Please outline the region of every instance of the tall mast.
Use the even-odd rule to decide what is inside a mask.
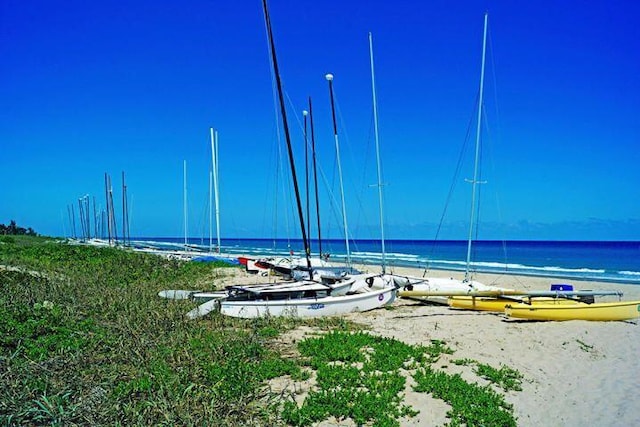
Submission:
[[[75,214],[73,204],[70,205],[71,209],[70,214],[71,218],[73,233],[73,238],[75,239],[77,238],[75,220]]]
[[[369,43],[371,72],[372,90],[374,121],[374,125],[376,149],[377,170],[378,182],[377,186],[378,188],[379,203],[381,238],[382,262],[382,273],[385,274],[386,264],[385,237],[384,230],[383,199],[382,187],[381,166],[380,156],[379,139],[378,121],[377,102],[375,84],[374,61],[373,53],[372,34],[369,32]]]
[[[125,181],[125,174],[122,170],[122,196],[123,198],[122,202],[123,206],[123,239],[125,247],[128,244],[127,241],[130,240],[129,231],[128,207],[127,200],[127,187]]]
[[[94,229],[94,238],[98,239],[99,238],[98,229],[98,225],[96,213],[96,203],[95,196],[93,196],[93,209]]]
[[[336,119],[333,86],[333,80],[334,76],[331,74],[326,74],[325,77],[329,84],[329,88],[333,123],[334,138],[336,150],[336,157],[337,161],[340,185],[342,206],[343,220],[347,258],[347,265],[351,267],[351,260],[349,244],[348,228],[346,210],[343,181],[342,171],[340,159],[340,154]]]
[[[217,245],[217,251],[220,252],[221,244],[220,228],[219,209],[219,197],[218,176],[219,166],[218,143],[218,135],[217,130],[212,129],[212,161],[213,169],[212,169],[215,206],[216,227]]]
[[[82,197],[78,199],[79,213],[79,218],[81,226],[82,235],[82,239],[80,240],[85,240],[86,238],[86,221],[84,220],[83,209],[83,199]]]
[[[211,149],[212,161],[212,165],[211,170],[209,176],[209,221],[209,252],[212,253],[212,240],[213,226],[212,222],[213,202],[213,189],[214,185],[213,182],[215,171],[216,159],[214,134],[214,130],[211,126],[210,131]]]
[[[209,252],[212,253],[212,232],[213,234],[212,227],[212,214],[213,206],[212,208],[213,190],[213,171],[211,170],[209,174]]]
[[[319,203],[318,188],[317,171],[316,162],[315,139],[312,109],[312,104],[311,97],[309,97],[309,114],[311,135],[312,153],[314,180],[315,197],[316,209],[317,225],[318,235],[319,256],[322,257],[322,248],[321,229],[320,214]]]
[[[309,228],[308,245],[309,251],[311,251],[310,236],[311,231],[310,220],[310,215],[309,192],[309,174],[308,151],[308,130],[307,121],[308,111],[303,109],[304,127],[304,134],[305,168],[305,181],[306,189],[305,187],[306,199],[306,223]]]
[[[276,80],[279,100],[281,113],[287,146],[294,189],[296,197],[298,213],[307,264],[308,269],[311,270],[311,264],[306,231],[302,207],[296,173],[286,113],[285,103],[279,71],[276,55],[275,46],[269,14],[267,6],[267,0],[262,0],[269,41],[273,68]]]
[[[185,250],[187,250],[188,223],[187,214],[187,163],[185,159],[183,162],[183,205],[184,227],[184,240]]]
[[[109,201],[110,211],[111,225],[113,232],[113,236],[114,244],[117,245],[117,229],[116,222],[114,205],[113,200],[113,189],[110,175],[108,180],[109,184]]]
[[[478,183],[478,168],[479,152],[481,132],[481,124],[483,97],[485,65],[486,43],[488,17],[488,13],[485,13],[484,22],[482,60],[479,95],[479,100],[477,121],[476,136],[475,150],[474,173],[472,182],[472,193],[470,217],[470,221],[465,272],[465,281],[470,280],[470,268],[471,250],[473,234],[473,229],[475,209],[476,187]]]
[[[109,245],[111,243],[112,235],[110,218],[109,201],[108,179],[108,176],[106,172],[105,175],[105,200],[108,219],[107,217],[107,233]],[[74,227],[74,235],[75,233],[75,225]]]
[[[88,194],[86,194],[84,199],[85,203],[86,219],[87,229],[88,239],[91,239],[91,230],[90,209],[90,198]]]

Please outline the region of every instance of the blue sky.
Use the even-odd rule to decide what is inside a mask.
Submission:
[[[375,238],[379,236],[372,112],[367,33],[373,32],[384,183],[386,235],[391,238],[433,239],[446,206],[439,238],[466,239],[471,189],[463,180],[472,176],[471,143],[466,136],[474,121],[479,82],[483,13],[489,11],[489,43],[485,97],[486,119],[483,134],[481,200],[478,239],[640,240],[640,119],[640,5],[627,1],[416,1],[374,2],[325,0],[321,2],[271,0],[270,9],[281,73],[289,103],[288,110],[299,177],[304,175],[304,146],[300,121],[309,95],[313,98],[317,153],[321,171],[321,212],[325,236],[340,238],[339,205],[330,204],[329,189],[339,201],[326,72],[333,72],[350,233],[353,238]],[[121,172],[127,175],[132,236],[183,236],[183,160],[188,162],[189,235],[208,235],[208,179],[210,160],[209,126],[220,131],[220,218],[223,237],[300,237],[291,194],[284,148],[278,140],[266,36],[261,1],[101,2],[6,1],[0,5],[0,176],[3,186],[0,202],[0,223],[13,219],[46,235],[70,233],[66,207],[88,193],[104,208],[104,173],[111,174],[119,221]],[[453,179],[460,152],[467,146],[460,175]]]

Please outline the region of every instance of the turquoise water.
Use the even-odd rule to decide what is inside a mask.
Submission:
[[[555,241],[477,241],[472,244],[472,269],[481,272],[502,272],[529,275],[640,284],[640,242],[577,242]],[[397,240],[387,240],[386,245],[386,259],[388,265],[436,269],[457,270],[464,271],[466,262],[467,241]],[[302,240],[270,239],[221,239],[222,252],[251,255],[287,255],[292,251],[296,256],[304,253]],[[369,264],[380,265],[382,261],[380,240],[355,240],[350,242],[351,256],[354,261]],[[322,251],[330,253],[330,259],[341,261],[347,257],[343,240],[322,241]],[[183,238],[138,238],[135,243],[143,241],[150,245],[168,248],[182,248]],[[206,251],[208,247],[208,240],[190,239],[189,244]],[[319,251],[317,241],[311,240],[311,250],[314,255]]]

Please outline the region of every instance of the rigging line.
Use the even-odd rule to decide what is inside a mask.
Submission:
[[[206,230],[207,232],[206,227],[207,217],[209,205],[209,197],[208,192],[205,197],[206,198],[206,202],[203,209],[202,216],[199,223],[198,227],[201,231],[202,235],[201,236],[201,244],[204,245],[204,241]]]
[[[480,185],[477,189],[478,194],[475,209],[475,218],[476,218],[474,226],[475,228],[473,238],[476,242],[478,240],[481,221],[480,219],[481,209],[481,205],[484,199],[482,196],[483,188],[484,186]],[[484,182],[482,178],[483,176],[483,168],[484,162],[483,162],[485,138],[479,138],[478,163],[478,182]],[[477,258],[478,245],[472,245],[472,255],[470,261],[470,269],[475,274],[477,269],[472,267],[473,263]],[[483,117],[484,115],[484,107],[483,109]],[[482,121],[486,124],[486,120]]]
[[[262,222],[260,230],[263,234],[263,235],[267,235],[265,231],[267,228],[266,224],[267,220],[267,209],[269,205],[268,200],[269,195],[273,194],[272,185],[272,174],[267,174],[265,189],[262,193],[263,201],[261,205],[263,209],[262,216]],[[277,147],[273,144],[269,144],[269,148],[268,165],[274,164],[275,154],[274,156],[275,147]],[[272,218],[272,223],[269,229],[273,232],[274,223]],[[277,182],[274,186],[277,190]],[[234,218],[233,214],[230,218]]]
[[[290,248],[290,239],[289,210],[286,206],[291,204],[291,192],[286,190],[287,184],[291,184],[287,179],[287,175],[282,168],[284,168],[283,163],[284,163],[281,144],[279,140],[278,147],[278,165],[277,169],[281,178],[279,182],[281,186],[282,196],[285,200],[289,197],[288,203],[286,203],[283,209],[284,213],[285,227],[285,231],[287,243],[287,247]],[[274,213],[277,220],[278,213],[278,209]],[[278,238],[277,234],[273,237]],[[281,190],[278,188],[277,192]]]
[[[274,113],[274,119],[276,134],[277,157],[276,178],[274,192],[275,196],[274,201],[274,209],[272,222],[273,244],[275,250],[278,234],[278,202],[279,184],[281,184],[283,189],[283,195],[286,195],[284,180],[279,179],[280,175],[286,176],[282,170],[282,135],[280,125],[278,105],[277,85],[277,81],[273,64],[270,59],[270,72],[272,93]],[[265,26],[265,38],[269,54],[273,55],[269,34],[269,25],[266,14],[264,18]],[[287,211],[285,209],[285,230],[288,244],[290,235],[289,218]]]
[[[488,120],[484,119],[487,136],[486,151],[489,157],[489,163],[491,167],[491,172],[493,176],[497,176],[497,171],[492,142],[494,140],[492,137],[491,130],[488,124]],[[498,224],[504,224],[504,217],[502,211],[500,195],[500,184],[497,180],[493,185],[497,212],[498,216]],[[503,259],[506,272],[508,269],[507,243],[504,238],[501,241]],[[486,109],[482,110],[486,112]]]
[[[359,235],[360,230],[363,226],[361,224],[365,224],[364,228],[367,233],[368,238],[375,239],[371,231],[373,231],[367,227],[369,217],[367,215],[367,210],[364,206],[365,194],[366,190],[377,186],[377,184],[367,184],[368,179],[367,178],[369,162],[367,160],[369,157],[371,152],[374,121],[373,111],[372,109],[368,137],[364,140],[366,141],[364,153],[361,163],[365,166],[361,168],[362,173],[360,179],[358,187],[360,190],[356,195],[356,200],[358,204],[356,227],[355,234]]]
[[[335,220],[335,225],[341,222],[340,216],[343,214],[338,212],[339,204],[333,191],[329,184],[328,178],[321,167],[318,167],[319,172],[328,194],[329,198],[329,204],[330,210],[333,216],[329,216],[329,220],[328,222],[329,226],[322,229],[328,229],[327,233],[330,234],[332,227],[333,222],[331,219]],[[344,239],[344,231],[342,227],[336,226],[336,228],[340,230],[340,234]],[[330,241],[332,237],[327,236],[326,240]],[[335,167],[334,170],[335,173]]]
[[[270,70],[273,102],[276,133],[277,157],[276,177],[274,209],[273,216],[273,247],[276,248],[276,239],[278,239],[278,191],[278,184],[282,185],[282,193],[284,198],[289,197],[289,206],[293,211],[293,204],[291,198],[291,192],[286,192],[286,184],[292,181],[285,182],[287,174],[283,172],[282,136],[279,117],[277,91],[277,82],[274,67],[270,66]],[[287,247],[290,248],[290,237],[291,233],[289,221],[289,215],[294,215],[285,208],[284,212],[285,226],[285,231],[287,243]],[[265,31],[268,49],[269,53],[272,54],[272,47],[269,41],[269,26],[265,15]],[[280,175],[285,179],[278,179]]]
[[[305,126],[301,120],[299,114],[294,114],[295,119],[298,125],[300,131],[303,136],[304,140],[304,147],[307,153],[308,158],[308,152],[312,149],[310,141],[305,135]],[[306,169],[305,170],[306,186],[305,190],[307,199],[307,212],[309,203],[308,196],[309,198],[308,173],[308,159],[305,162]],[[283,91],[291,109],[294,111],[303,111],[295,107],[292,100],[287,91],[283,87]],[[307,216],[307,225],[309,234],[307,244],[308,250],[311,251],[310,245],[311,225],[309,222],[308,214]],[[295,217],[295,211],[293,208],[293,200],[289,200],[291,201],[291,212],[292,218]]]
[[[309,95],[308,100],[309,111],[308,109],[310,131],[310,135],[312,155],[315,200],[316,216],[318,239],[318,253],[321,259],[323,256],[322,248],[321,225],[319,195],[317,176],[317,159],[315,145],[315,131],[313,119],[312,99]]]
[[[265,21],[268,31],[269,40],[271,47],[271,54],[272,64],[277,81],[278,95],[281,113],[281,117],[286,140],[291,176],[295,193],[300,228],[305,250],[304,252],[307,263],[307,267],[311,270],[311,262],[309,256],[309,251],[307,245],[306,229],[305,225],[300,197],[297,180],[295,165],[290,137],[285,105],[281,81],[275,49],[275,44],[271,24],[269,13],[267,5],[267,0],[262,0]]]
[[[494,104],[496,128],[496,140],[498,145],[502,145],[502,136],[500,114],[498,99],[496,69],[495,58],[493,54],[493,47],[492,43],[491,30],[489,32],[489,42],[490,50],[489,48],[492,75],[493,79]],[[502,243],[505,268],[505,272],[508,269],[507,244],[503,238]],[[500,203],[498,190],[496,193],[496,201],[498,210],[498,214],[500,222],[503,223],[504,219],[502,215],[502,211]],[[495,164],[492,164],[492,167],[495,171]]]
[[[431,249],[431,250],[427,258],[427,262],[424,271],[425,274],[430,266],[430,261],[433,257],[444,221],[449,205],[451,201],[460,176],[468,148],[474,122],[475,112],[478,107],[479,92],[474,103],[475,107],[469,120],[464,140],[459,155],[457,163],[451,182],[450,188],[446,198],[445,203],[438,225]]]
[[[276,152],[275,159],[277,165],[281,164],[280,146],[281,140],[281,134],[278,110],[277,91],[276,84],[277,84],[274,70],[270,59],[270,64],[269,68],[270,72],[274,118],[274,122],[276,135]],[[276,246],[276,242],[278,226],[277,219],[278,203],[279,172],[277,166],[276,170],[274,186],[274,191],[265,193],[265,203],[263,204],[266,212],[266,201],[269,194],[275,195],[274,200],[274,209],[272,213],[272,224],[271,231],[273,238],[272,243],[274,250]],[[264,20],[265,24],[265,40],[267,45],[267,49],[270,55],[272,48],[269,39],[269,31],[266,16]]]
[[[355,164],[352,146],[343,116],[340,107],[337,96],[334,90],[334,102],[337,112],[337,120],[339,124],[340,129],[344,134],[344,138],[346,141],[346,147],[348,154],[349,159],[351,165]],[[353,185],[348,185],[352,189],[351,193],[355,195],[355,199],[361,209],[363,205],[361,195],[353,187]],[[353,245],[356,252],[358,249],[357,243],[353,237],[353,235],[348,228],[346,231],[347,237],[344,238],[349,238],[349,243]],[[347,170],[351,170],[353,168],[346,168]],[[340,147],[344,147],[343,143]],[[365,170],[366,168],[366,161],[365,163]],[[351,182],[350,180],[347,182]]]
[[[292,110],[296,112],[304,110],[296,107],[290,97],[287,91],[286,91],[283,86],[283,91],[287,101],[291,109]],[[300,132],[304,135],[304,125],[302,121],[300,119],[298,114],[296,113],[294,116]]]

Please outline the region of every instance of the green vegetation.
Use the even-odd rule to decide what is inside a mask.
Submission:
[[[453,354],[452,350],[442,341],[432,340],[429,346],[411,346],[392,339],[373,336],[365,332],[333,331],[316,338],[309,338],[299,343],[298,347],[308,366],[316,371],[317,388],[310,392],[301,406],[292,401],[285,402],[282,414],[283,419],[290,425],[307,426],[332,416],[338,419],[350,418],[359,425],[399,426],[401,417],[418,415],[416,411],[403,403],[406,379],[401,370],[409,371],[416,382],[415,391],[429,393],[453,406],[448,415],[452,426],[469,425],[504,426],[516,426],[512,406],[505,402],[504,398],[489,385],[484,387],[464,381],[460,376],[434,370],[431,365],[439,360],[442,354]],[[519,388],[513,387],[514,378],[521,379],[521,374],[506,367],[497,370],[487,365],[478,363],[469,359],[453,361],[462,365],[476,363],[479,368],[476,372],[488,377],[489,381],[502,386],[505,390]]]
[[[521,373],[513,369],[503,365],[498,369],[486,364],[478,363],[475,372],[480,376],[495,384],[499,385],[503,390],[508,391],[513,390],[518,391],[522,391],[521,382],[523,377]]]
[[[10,225],[0,224],[0,235],[22,235],[35,236],[38,234],[30,227],[26,228],[18,226],[14,220],[11,220],[9,224]]]
[[[300,408],[293,402],[285,402],[282,418],[289,424],[303,426],[326,419],[331,416],[341,419],[350,418],[358,425],[369,423],[374,425],[389,426],[399,425],[398,418],[418,414],[413,409],[402,403],[406,380],[400,373],[400,369],[413,369],[420,364],[434,362],[440,354],[451,352],[441,341],[435,341],[428,347],[408,345],[393,339],[377,337],[361,331],[355,332],[333,331],[319,337],[307,339],[299,343],[299,350],[309,366],[316,370],[317,390],[311,391]]]
[[[450,426],[515,426],[516,423],[512,413],[513,409],[511,405],[505,402],[504,398],[488,385],[483,387],[476,384],[466,383],[458,373],[453,375],[440,371],[434,370],[430,367],[425,367],[417,371],[414,377],[417,383],[415,391],[430,393],[435,397],[445,401],[453,407],[447,414],[450,419]]]
[[[334,416],[339,419],[350,418],[358,424],[397,426],[401,417],[416,415],[415,410],[403,403],[407,375],[414,375],[417,390],[427,392],[452,404],[451,425],[515,425],[511,408],[495,390],[464,382],[461,378],[432,370],[432,364],[453,352],[443,341],[433,341],[427,346],[411,346],[389,338],[377,337],[338,317],[308,321],[275,318],[240,320],[214,314],[200,321],[186,321],[184,314],[194,306],[191,301],[173,301],[156,297],[159,290],[210,288],[213,281],[231,274],[224,264],[187,263],[119,249],[72,245],[40,237],[16,236],[0,245],[0,425],[307,425]],[[282,376],[315,383],[301,406],[271,391],[267,381]],[[280,340],[281,334],[304,324],[324,333],[297,342],[299,355]],[[502,367],[502,377],[511,375]]]
[[[489,365],[480,363],[474,360],[466,358],[468,359],[461,359],[453,360],[452,363],[456,365],[463,366],[475,365],[474,372],[492,383],[498,385],[505,391],[513,390],[518,391],[522,391],[521,383],[524,376],[518,371],[503,365],[499,368],[495,368]]]

